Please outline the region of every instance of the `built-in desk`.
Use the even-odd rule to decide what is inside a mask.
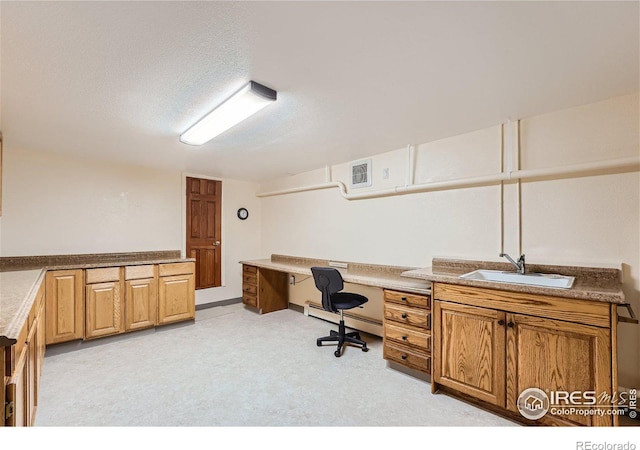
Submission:
[[[262,313],[266,313],[288,308],[290,304],[304,308],[305,314],[319,317],[331,321],[335,321],[334,315],[322,310],[320,292],[315,288],[310,268],[316,266],[346,265],[346,268],[336,267],[340,272],[345,282],[345,290],[361,293],[369,298],[369,302],[360,309],[345,314],[347,325],[382,337],[383,305],[384,289],[429,296],[431,292],[431,285],[429,281],[412,279],[401,276],[403,272],[416,269],[411,267],[376,265],[353,262],[335,261],[274,254],[268,259],[240,261],[243,266],[243,301],[245,305],[255,308]]]
[[[386,359],[428,374],[430,369],[431,282],[407,278],[401,275],[416,268],[376,265],[350,262],[334,261],[279,255],[272,255],[270,259],[243,261],[243,304],[263,314],[284,309],[294,305],[302,309],[306,315],[337,323],[339,315],[323,310],[321,303],[321,293],[315,286],[310,267],[319,266],[323,267],[332,266],[339,270],[345,283],[344,291],[361,293],[369,299],[362,307],[343,312],[346,326],[384,338],[384,355]]]

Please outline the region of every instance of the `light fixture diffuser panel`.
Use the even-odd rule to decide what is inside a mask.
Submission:
[[[221,104],[191,127],[179,137],[181,142],[192,145],[201,145],[221,134],[275,101],[277,97],[276,91],[253,81],[250,82]]]

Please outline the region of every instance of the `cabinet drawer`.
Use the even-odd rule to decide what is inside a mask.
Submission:
[[[405,366],[430,374],[431,370],[431,359],[429,355],[420,352],[407,346],[393,344],[391,343],[385,343],[383,350],[383,355],[384,359],[391,360]]]
[[[257,287],[258,286],[245,284],[244,286],[243,284],[243,293],[245,293],[255,295],[257,294]]]
[[[125,266],[125,280],[143,279],[150,278],[154,278],[154,265],[143,265],[139,266]]]
[[[105,282],[119,281],[120,277],[120,267],[110,267],[106,268],[86,269],[86,284],[102,283]]]
[[[428,330],[430,329],[430,310],[415,308],[411,308],[393,304],[384,304],[384,319],[396,322]]]
[[[398,291],[384,290],[384,297],[385,301],[391,302],[408,306],[426,308],[430,308],[431,299],[430,296],[426,296],[406,293]]]
[[[422,351],[430,353],[431,345],[431,337],[429,333],[416,331],[405,327],[401,327],[385,323],[384,328],[384,333],[385,339],[398,342],[397,343],[411,346]]]
[[[246,284],[257,285],[257,275],[253,275],[245,273],[243,276],[243,283]]]
[[[159,264],[159,276],[169,276],[178,275],[193,274],[195,271],[195,266],[193,262],[186,262],[182,263]]]
[[[257,307],[257,296],[252,294],[246,293],[247,292],[243,293],[242,299],[243,303],[250,306]]]
[[[253,266],[245,265],[243,265],[243,274],[253,274],[253,275],[257,274],[257,267]]]

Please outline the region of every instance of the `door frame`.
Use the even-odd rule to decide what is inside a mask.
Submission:
[[[222,178],[190,172],[181,172],[181,211],[182,215],[181,222],[181,253],[182,257],[186,257],[186,235],[187,221],[186,217],[187,211],[186,179],[189,177],[220,181],[224,185],[224,181]],[[224,195],[224,186],[222,192],[221,219],[221,230],[222,248],[220,256],[221,260],[220,264],[221,266],[221,285],[217,287],[206,288],[205,290],[226,287],[226,256],[225,221],[224,206],[225,202]]]

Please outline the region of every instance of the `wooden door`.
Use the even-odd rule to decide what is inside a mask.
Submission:
[[[219,181],[187,177],[187,221],[186,256],[196,259],[196,277],[195,288],[200,289],[221,286],[221,221],[222,183]]]
[[[517,314],[507,314],[507,409],[517,412],[517,399],[522,391],[529,388],[538,388],[548,393],[558,391],[577,392],[594,391],[598,396],[602,393],[612,394],[610,334],[608,329],[567,322]],[[571,424],[612,426],[612,416],[607,415],[601,416],[594,414],[553,415],[548,412],[539,422],[550,424]],[[567,407],[576,406],[567,403]]]
[[[84,307],[84,298],[83,291],[84,279],[82,270],[47,271],[46,278],[45,310],[46,318],[46,345],[83,338],[84,319],[83,315]]]
[[[505,405],[505,313],[501,311],[440,301],[436,301],[434,311],[434,361],[433,376],[435,382],[501,407]]]
[[[122,294],[121,282],[108,282],[86,285],[86,322],[85,339],[93,338],[121,333],[123,331],[122,304]]]
[[[155,326],[157,322],[157,278],[150,278],[146,279],[127,280],[125,287],[125,331],[129,331],[139,329],[151,327]]]

